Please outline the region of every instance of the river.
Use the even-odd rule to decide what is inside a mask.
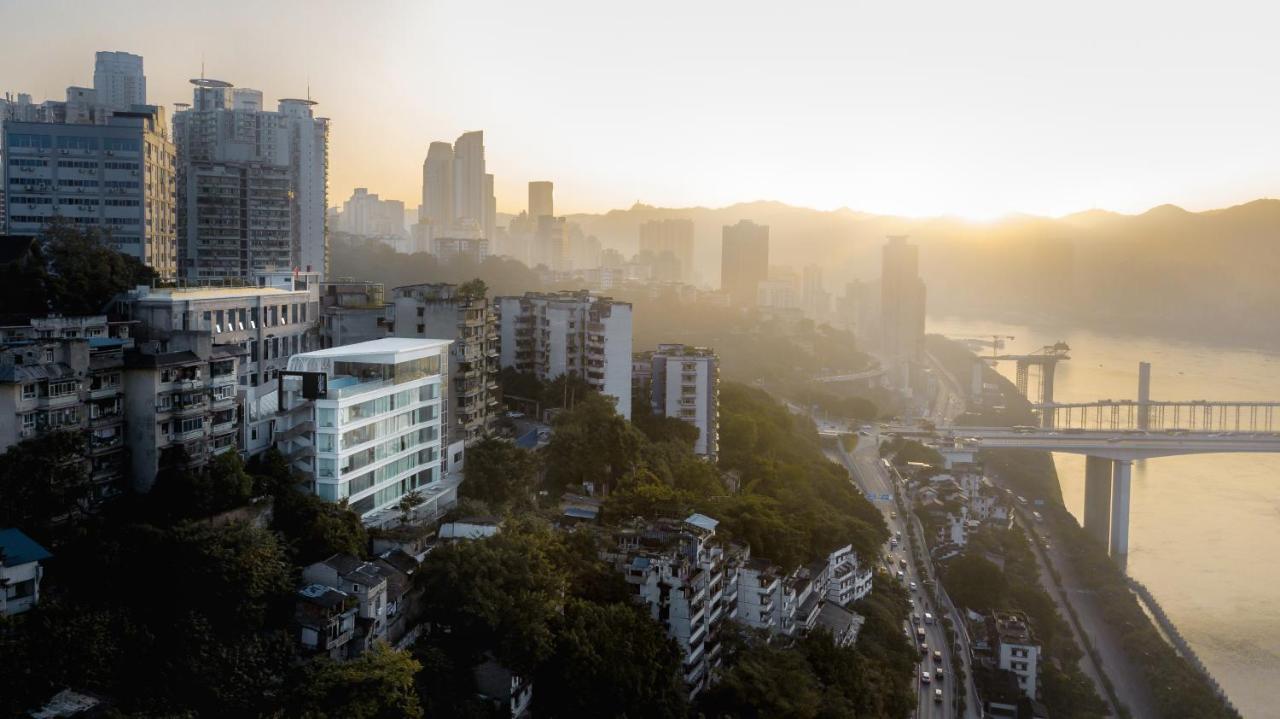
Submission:
[[[1280,455],[1223,454],[1162,458],[1134,463],[1128,572],[1147,585],[1245,717],[1278,716],[1275,690],[1280,684],[1280,561],[1272,552],[1280,548]],[[1280,400],[1280,354],[1157,339],[1098,333],[1071,327],[1026,326],[929,316],[928,331],[956,338],[980,338],[995,333],[1014,336],[1003,351],[1024,354],[1061,340],[1069,343],[1071,360],[1058,364],[1054,398],[1062,402],[1136,398],[1138,361],[1152,362],[1151,399]],[[1084,456],[1054,454],[1066,506],[1078,520],[1083,516]],[[997,368],[1012,380],[1015,364],[1002,361]]]

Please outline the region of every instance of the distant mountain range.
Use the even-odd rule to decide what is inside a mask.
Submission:
[[[812,263],[824,267],[826,289],[839,296],[850,279],[871,280],[879,275],[880,249],[887,234],[908,234],[921,248],[921,270],[929,289],[929,311],[1023,321],[1047,317],[1088,327],[1247,344],[1280,345],[1280,200],[1264,199],[1224,209],[1192,213],[1170,204],[1134,216],[1094,209],[1058,218],[1015,215],[987,223],[948,217],[917,219],[876,215],[845,209],[821,211],[763,200],[720,208],[661,208],[638,204],[626,210],[569,216],[569,220],[628,256],[636,250],[639,224],[652,219],[689,218],[695,225],[695,268],[701,283],[718,287],[721,228],[745,218],[771,227],[771,264],[799,267]]]

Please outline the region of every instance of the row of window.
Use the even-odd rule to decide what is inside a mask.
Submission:
[[[416,424],[427,422],[435,419],[437,412],[435,406],[426,406],[377,421],[349,431],[342,433],[340,445],[343,450],[386,436],[402,431]]]
[[[9,147],[17,148],[50,149],[55,146],[59,149],[96,150],[101,149],[111,151],[139,152],[142,148],[140,139],[60,135],[56,137],[44,134],[20,133],[9,133]]]

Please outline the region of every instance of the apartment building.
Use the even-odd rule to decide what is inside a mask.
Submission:
[[[790,618],[785,616],[785,577],[780,568],[763,558],[752,558],[743,564],[739,572],[738,601],[738,621],[749,627],[766,630],[776,633],[790,633],[783,629],[790,626]]]
[[[337,281],[322,283],[320,289],[320,347],[327,348],[368,341],[388,336],[389,328],[386,318],[387,307],[384,286],[379,283],[341,279]]]
[[[682,675],[692,699],[709,684],[713,671],[721,662],[720,631],[723,623],[738,617],[739,565],[745,552],[742,548],[726,545],[714,534],[718,521],[701,514],[694,514],[682,521],[666,520],[623,528],[614,534],[615,547],[602,553],[602,558],[624,574],[625,579],[636,591],[636,600],[649,607],[651,615],[679,645],[683,654]]]
[[[103,124],[5,120],[0,155],[4,158],[5,228],[12,234],[38,235],[55,217],[76,227],[98,229],[108,243],[121,252],[136,257],[165,278],[175,276],[177,269],[177,226],[175,200],[175,146],[171,140],[164,107],[136,106],[133,111],[117,110],[105,115]]]
[[[425,500],[421,511],[435,514],[456,502],[456,484],[446,480],[442,468],[444,446],[443,409],[447,402],[448,340],[387,338],[293,355],[277,380],[279,408],[275,440],[293,468],[305,477],[308,488],[326,501],[346,501],[366,524],[379,525],[393,521],[398,515],[397,506],[404,495],[414,491]]]
[[[714,460],[718,452],[719,359],[713,350],[680,344],[661,344],[656,351],[647,354],[649,360],[650,394],[652,411],[659,416],[674,417],[690,424],[698,429],[699,435],[694,445],[695,453]]]
[[[631,415],[632,324],[631,305],[582,290],[553,293],[527,293],[520,297],[496,297],[500,320],[500,366],[533,373],[545,382],[570,373],[581,376],[595,389],[615,399],[617,412],[629,420]]]
[[[490,433],[501,411],[501,398],[498,380],[499,360],[497,317],[494,304],[485,297],[458,291],[460,286],[440,283],[412,285],[394,288],[389,314],[392,334],[397,337],[424,338],[440,338],[452,340],[449,353],[450,402],[447,408],[445,425],[448,429],[448,441],[469,443]]]
[[[125,471],[123,385],[124,352],[133,346],[130,322],[108,322],[106,316],[71,317],[49,316],[18,325],[0,327],[0,450],[50,431],[67,430],[85,433],[88,468],[93,484],[93,499],[100,502],[119,493]]]
[[[328,261],[327,195],[328,119],[315,117],[311,99],[281,99],[276,111],[263,110],[263,93],[219,80],[194,79],[193,102],[173,116],[177,151],[178,244],[181,276],[192,279],[247,278],[261,271],[300,269],[325,275]]]
[[[239,451],[241,425],[238,409],[237,384],[238,366],[245,352],[238,345],[215,345],[209,332],[198,330],[179,330],[168,333],[162,338],[136,339],[135,348],[125,354],[124,383],[125,431],[129,450],[132,483],[135,491],[146,492],[151,489],[159,472],[166,469],[201,468],[216,454]]]

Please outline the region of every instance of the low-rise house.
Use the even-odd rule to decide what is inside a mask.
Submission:
[[[829,633],[837,646],[851,646],[855,643],[866,618],[834,602],[823,602],[817,621],[817,626]]]
[[[319,585],[335,589],[354,599],[357,605],[356,631],[353,640],[354,646],[349,648],[349,655],[356,655],[372,647],[374,642],[386,638],[387,624],[388,572],[378,565],[349,555],[336,554],[323,561],[315,563],[303,569],[302,580],[310,585]]]
[[[40,595],[39,589],[43,574],[42,562],[52,557],[51,553],[16,527],[0,530],[0,616],[20,614],[38,606]]]
[[[470,517],[442,524],[438,533],[438,540],[443,541],[470,540],[480,539],[494,536],[500,531],[501,519],[497,517]]]
[[[846,545],[831,553],[827,561],[829,568],[829,578],[826,595],[828,600],[842,606],[846,606],[852,602],[865,598],[871,592],[874,574],[872,565],[860,563],[858,554],[853,550],[852,545]]]
[[[1017,677],[1018,685],[1027,697],[1034,700],[1037,696],[1038,666],[1040,647],[1033,637],[1026,615],[1020,612],[997,611],[993,613],[989,626],[992,632],[997,663],[999,669],[1011,672]]]
[[[421,593],[415,586],[413,579],[417,572],[420,563],[415,557],[401,550],[391,550],[378,556],[374,562],[382,571],[387,580],[386,637],[389,643],[396,646],[414,629],[419,613],[419,601]]]
[[[359,610],[357,599],[347,593],[323,584],[309,584],[298,591],[295,607],[294,622],[298,629],[298,640],[306,651],[325,654],[334,659],[344,659],[347,655],[347,646],[355,636],[357,615]]]
[[[571,526],[579,524],[593,524],[598,523],[604,500],[566,492],[561,497],[560,507],[561,513],[560,522],[561,526]]]
[[[512,719],[522,719],[529,716],[533,697],[533,682],[530,678],[517,674],[490,657],[473,669],[473,675],[480,698],[491,703],[502,716],[508,716]]]

